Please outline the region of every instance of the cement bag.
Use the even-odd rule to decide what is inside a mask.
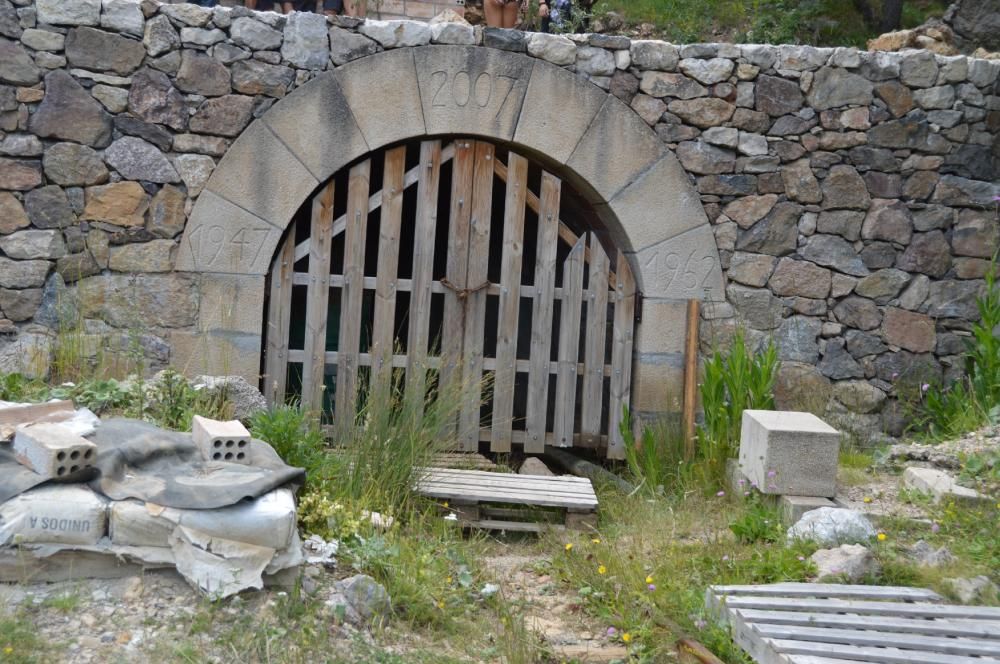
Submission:
[[[274,549],[284,549],[289,546],[296,529],[296,506],[291,489],[283,488],[269,492],[258,498],[227,507],[212,509],[176,509],[130,500],[112,502],[110,510],[110,538],[116,545],[169,547],[169,537],[177,524],[214,537]]]
[[[96,544],[107,532],[107,500],[86,487],[78,485],[49,485],[29,490],[0,505],[0,546],[25,543],[52,544]]]

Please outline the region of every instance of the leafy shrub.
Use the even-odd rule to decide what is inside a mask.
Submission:
[[[329,453],[325,446],[324,436],[317,423],[298,407],[293,405],[278,405],[269,410],[257,412],[250,420],[250,429],[254,436],[270,444],[285,462],[296,467],[304,468],[310,478],[320,482],[328,477]]]
[[[760,492],[751,489],[747,492],[750,494],[745,501],[745,510],[728,527],[741,543],[751,544],[758,542],[776,543],[784,536],[784,531],[778,511],[772,506],[767,503]]]
[[[71,399],[78,405],[86,407],[100,415],[109,411],[126,409],[133,404],[134,395],[127,385],[115,379],[95,379],[85,380],[77,384],[70,383],[51,389],[50,394],[51,398]]]

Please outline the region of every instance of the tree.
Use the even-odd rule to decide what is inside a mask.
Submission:
[[[861,14],[866,24],[871,28],[876,28],[881,32],[888,32],[898,29],[901,25],[903,0],[853,0],[855,7]]]

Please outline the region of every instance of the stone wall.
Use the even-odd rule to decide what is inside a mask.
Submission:
[[[890,398],[900,383],[955,377],[989,259],[998,245],[997,203],[1000,154],[1000,63],[923,52],[875,53],[796,46],[701,44],[682,46],[603,35],[558,36],[483,29],[455,24],[337,20],[310,14],[255,14],[244,9],[107,0],[0,0],[0,312],[0,371],[23,368],[45,373],[45,353],[61,320],[81,322],[93,353],[143,349],[151,367],[199,356],[194,340],[214,333],[198,323],[243,313],[203,310],[199,273],[173,270],[187,218],[213,170],[242,131],[290,92],[326,71],[380,51],[434,43],[470,45],[515,52],[568,69],[629,106],[677,157],[710,220],[717,244],[705,252],[631,254],[639,272],[654,274],[662,289],[697,294],[701,286],[700,262],[718,254],[725,277],[725,300],[708,292],[702,347],[726,340],[742,324],[755,344],[775,337],[784,363],[779,388],[780,405],[848,412],[862,425],[898,431],[901,423]],[[645,309],[637,362],[655,369],[636,376],[636,410],[663,410],[666,388],[679,385],[682,344],[660,328],[660,317],[683,320],[682,295]],[[677,213],[657,203],[647,217]],[[552,103],[555,116],[570,112]]]
[[[460,15],[464,14],[466,4],[465,0],[368,0],[369,8],[368,13],[369,17],[383,20],[400,19],[429,20],[445,11],[450,10]],[[218,0],[217,5],[225,7],[241,7],[246,6],[244,0]],[[179,0],[169,0],[166,4],[184,4]]]

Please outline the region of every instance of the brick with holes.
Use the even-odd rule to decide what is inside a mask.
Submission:
[[[250,434],[240,421],[219,421],[199,416],[194,416],[192,424],[192,435],[195,443],[201,451],[205,460],[250,464]]]
[[[20,427],[16,430],[12,448],[18,461],[35,472],[46,477],[57,478],[69,476],[94,465],[97,457],[97,446],[90,441],[75,434],[70,428],[58,423],[39,423]]]

